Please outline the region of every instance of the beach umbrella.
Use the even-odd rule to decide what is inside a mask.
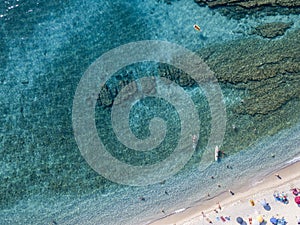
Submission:
[[[295,202],[298,204],[300,204],[300,196],[296,196],[298,197],[295,197]]]
[[[277,224],[278,220],[276,218],[272,217],[270,220],[271,223],[275,225]]]
[[[242,218],[241,217],[237,217],[236,220],[239,224],[242,224],[244,222]]]
[[[265,199],[259,202],[261,203],[261,204],[266,211],[270,211],[271,209],[270,204],[269,206],[269,202],[268,204]]]
[[[264,208],[267,204],[267,203],[265,199],[264,199],[260,201],[261,204]]]
[[[264,220],[262,216],[260,214],[257,218],[257,221],[260,223],[262,223]]]
[[[287,222],[284,220],[284,218],[280,219],[278,219],[277,224],[278,225],[286,225]]]

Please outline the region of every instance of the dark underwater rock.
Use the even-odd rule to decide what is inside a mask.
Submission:
[[[254,28],[252,34],[256,34],[265,38],[273,38],[284,35],[284,33],[293,25],[292,21],[291,23],[277,22],[271,22],[273,23],[268,23],[262,24]]]
[[[212,46],[205,48],[199,50],[199,53],[214,73],[223,91],[225,98],[232,102],[226,105],[227,117],[227,127],[222,148],[226,152],[234,153],[251,146],[259,140],[264,137],[273,135],[284,129],[287,129],[300,122],[300,59],[299,55],[300,51],[300,30],[288,32],[283,38],[277,39],[264,39],[256,37],[252,37],[248,39],[242,39]]]
[[[211,8],[217,8],[220,13],[229,17],[233,18],[238,19],[250,14],[255,14],[259,15],[260,12],[270,15],[274,15],[278,13],[283,14],[290,14],[294,13],[295,14],[300,13],[300,1],[298,0],[253,0],[248,1],[238,0],[194,0],[197,4],[202,5],[206,5]]]
[[[196,3],[209,5],[207,6],[211,7],[228,6],[240,6],[244,8],[255,8],[265,6],[272,6],[291,7],[300,7],[300,1],[298,0],[251,0],[247,1],[241,0],[195,0]]]
[[[167,79],[171,80],[175,82],[179,85],[183,87],[192,86],[196,83],[195,82],[190,76],[179,69],[165,64],[160,64],[159,67],[158,72],[160,77],[163,77]]]
[[[213,72],[220,83],[231,84],[235,88],[247,91],[247,96],[243,99],[242,104],[235,108],[236,113],[241,114],[255,115],[259,114],[263,115],[275,111],[284,105],[293,98],[300,98],[300,29],[279,40],[269,41],[256,38],[246,39],[230,42],[226,44],[217,45],[201,50],[200,54]],[[164,64],[160,64],[158,70],[159,76],[164,77],[175,82],[183,87],[192,87],[196,82],[187,74],[177,68]],[[109,107],[113,104],[114,99],[120,91],[129,81],[124,80],[120,82],[114,90],[106,86],[100,91],[99,98],[102,106]],[[137,88],[135,85],[129,95],[133,95]],[[282,24],[282,30],[292,24]]]
[[[100,101],[99,103],[103,106],[107,107],[112,105],[113,103],[113,99],[114,95],[108,87],[106,84],[100,91],[98,100]]]
[[[296,30],[280,40],[268,41],[255,38],[231,42],[225,45],[218,45],[201,51],[201,55],[206,58],[206,62],[214,72],[219,82],[232,85],[236,88],[245,90],[247,94],[243,100],[241,105],[237,106],[235,110],[238,114],[246,114],[250,115],[263,114],[267,114],[281,108],[290,101],[295,98],[300,98],[300,30]]]

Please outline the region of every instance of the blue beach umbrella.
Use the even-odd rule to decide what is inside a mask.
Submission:
[[[287,223],[283,217],[282,219],[278,219],[277,224],[278,225],[286,225]]]
[[[271,209],[270,204],[269,206],[269,202],[268,204],[264,198],[262,201],[260,201],[261,204],[266,211],[270,211]]]
[[[279,221],[275,218],[273,216],[270,220],[270,222],[274,225],[276,225],[278,222]]]
[[[242,224],[244,222],[242,218],[241,217],[237,217],[236,219],[237,223]]]

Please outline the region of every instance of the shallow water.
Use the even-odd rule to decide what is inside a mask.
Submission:
[[[138,187],[127,186],[114,183],[98,175],[88,164],[81,154],[74,136],[72,124],[72,111],[74,96],[80,80],[86,70],[98,57],[116,47],[132,42],[146,40],[168,41],[194,51],[219,43],[250,37],[251,28],[262,22],[282,21],[294,23],[289,32],[300,28],[299,15],[285,15],[254,17],[248,16],[240,20],[229,19],[206,7],[200,7],[190,0],[171,1],[171,5],[159,0],[143,1],[83,1],[73,0],[64,2],[58,1],[15,1],[6,1],[0,7],[0,50],[0,86],[1,118],[0,149],[1,153],[0,170],[1,181],[0,192],[0,224],[51,224],[54,220],[59,224],[144,224],[151,220],[164,216],[162,208],[169,214],[181,208],[185,208],[196,204],[207,195],[208,190],[215,195],[222,191],[227,190],[230,184],[236,181],[250,185],[274,169],[299,159],[299,120],[291,119],[292,123],[276,134],[259,136],[251,146],[235,143],[243,148],[232,149],[221,163],[213,163],[203,171],[198,167],[210,134],[212,117],[203,90],[195,86],[182,88],[194,102],[201,121],[198,146],[192,158],[182,171],[161,183]],[[110,116],[111,108],[96,107],[96,124],[98,133],[113,156],[118,157],[123,162],[135,165],[154,164],[172,154],[172,148],[177,145],[182,127],[178,126],[180,117],[171,104],[161,99],[145,98],[133,106],[131,112],[133,116],[130,121],[133,132],[139,138],[145,138],[152,134],[148,127],[153,116],[159,116],[166,120],[168,129],[165,140],[156,151],[138,153],[118,142],[111,125]],[[143,63],[131,65],[117,73],[107,84],[112,90],[143,76],[156,76],[156,83],[160,84],[158,63]],[[247,94],[242,90],[232,89],[230,85],[221,84],[225,105],[229,108],[237,103]],[[159,49],[157,55],[172,61],[171,49]],[[211,176],[216,176],[223,189],[218,189]],[[203,30],[199,33],[193,29],[193,24],[199,24]],[[252,120],[244,116],[245,124]],[[298,106],[296,99],[291,106]],[[232,165],[232,169],[225,168],[228,164]],[[186,145],[191,147],[191,138]]]

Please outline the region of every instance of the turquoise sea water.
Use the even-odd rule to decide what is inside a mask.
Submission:
[[[184,88],[194,102],[201,121],[201,128],[198,146],[195,155],[184,169],[164,182],[146,186],[136,187],[118,184],[108,180],[98,174],[91,168],[82,155],[76,143],[72,125],[72,112],[73,100],[78,83],[86,70],[98,57],[114,48],[128,43],[145,40],[155,40],[172,42],[195,52],[207,46],[247,37],[252,27],[262,22],[282,21],[294,23],[291,31],[300,27],[299,15],[278,15],[262,16],[258,18],[249,16],[239,20],[229,19],[206,7],[200,7],[191,0],[181,0],[168,2],[155,0],[145,1],[95,1],[91,0],[49,1],[15,1],[3,1],[0,5],[0,117],[1,126],[0,139],[0,179],[0,224],[146,224],[151,221],[164,216],[163,208],[167,215],[179,209],[199,204],[204,200],[209,190],[211,196],[227,190],[232,183],[250,185],[275,169],[299,159],[300,133],[299,123],[291,124],[288,129],[283,130],[274,135],[261,137],[257,142],[234,154],[230,154],[220,163],[214,163],[203,171],[199,171],[198,164],[210,130],[210,122],[209,107],[202,90],[194,87]],[[166,121],[168,130],[165,141],[155,151],[138,153],[119,144],[110,123],[110,108],[96,107],[96,124],[98,133],[113,156],[118,157],[124,162],[134,165],[143,165],[154,164],[171,154],[180,134],[179,115],[171,104],[161,99],[145,98],[132,107],[130,123],[134,134],[139,138],[144,138],[150,135],[149,122],[154,116],[159,116]],[[141,77],[154,75],[158,77],[158,66],[154,63],[140,63],[123,69],[129,71],[127,77],[121,76],[125,71],[118,72],[106,85],[113,87],[119,82],[128,82]],[[234,105],[244,95],[237,90],[231,90],[230,86],[222,85],[226,106]],[[210,176],[215,176],[222,185],[222,190],[218,189]],[[193,24],[199,24],[203,30],[201,34],[193,29]],[[229,164],[233,166],[229,171],[225,166]],[[163,49],[164,56],[171,53]]]

